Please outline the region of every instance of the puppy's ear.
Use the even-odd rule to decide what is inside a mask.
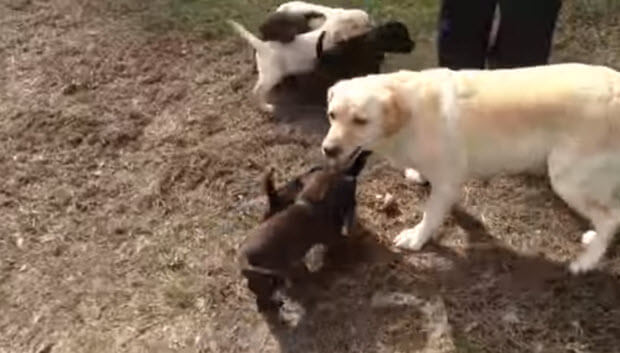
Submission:
[[[298,32],[297,28],[291,27],[290,27],[283,30],[282,37],[280,41],[284,43],[289,43],[295,40],[296,35],[297,37]]]
[[[315,11],[311,11],[303,14],[304,17],[306,21],[310,21],[318,19],[321,20],[325,20],[325,15],[321,13]]]

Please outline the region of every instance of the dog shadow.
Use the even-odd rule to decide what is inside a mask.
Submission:
[[[290,306],[285,305],[279,313],[269,313],[264,316],[279,344],[282,352],[351,352],[414,351],[428,349],[435,351],[550,352],[577,352],[582,351],[606,353],[616,351],[620,344],[620,284],[615,276],[602,271],[593,271],[585,275],[573,276],[566,271],[566,264],[554,262],[539,256],[518,254],[494,242],[481,223],[462,210],[456,208],[452,214],[457,224],[467,232],[470,246],[460,251],[434,245],[427,246],[428,250],[415,253],[397,253],[370,231],[358,224],[354,237],[328,253],[325,267],[302,282],[294,284],[286,293]]]
[[[309,73],[286,77],[270,94],[270,99],[273,103],[275,108],[274,115],[275,121],[281,123],[289,125],[295,125],[304,130],[304,132],[311,134],[324,135],[327,131],[329,127],[328,121],[326,117],[326,97],[328,88],[337,81],[317,71],[314,71]]]

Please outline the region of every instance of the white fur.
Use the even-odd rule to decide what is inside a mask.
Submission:
[[[345,13],[355,12],[361,16],[364,11],[357,9],[334,8],[302,1],[290,1],[280,5],[276,10],[276,12],[285,12],[300,15],[306,15],[312,13],[317,13],[322,14],[325,18],[324,20],[318,19],[309,20],[308,24],[311,29],[318,29],[326,21],[338,16],[340,16]],[[368,20],[370,24],[370,19],[368,19]]]
[[[554,191],[573,208],[591,221],[595,230],[584,241],[590,240],[585,250],[569,267],[573,273],[588,271],[598,264],[620,223],[620,73],[609,68],[579,64],[559,64],[527,68],[480,71],[473,70],[453,71],[442,69],[374,75],[342,81],[333,86],[328,93],[331,127],[323,142],[323,148],[340,147],[342,158],[360,147],[374,151],[405,167],[413,166],[431,182],[432,190],[421,222],[413,228],[404,230],[394,239],[397,246],[415,250],[420,249],[437,231],[451,207],[459,199],[461,186],[467,179],[478,176],[486,177],[505,172],[534,172],[547,171]]]
[[[276,12],[288,12],[301,14],[305,14],[311,12],[317,12],[325,14],[331,14],[338,10],[337,8],[333,8],[322,5],[310,3],[302,1],[291,1],[281,4],[276,10]]]
[[[298,35],[289,43],[283,43],[276,41],[263,41],[251,33],[237,22],[230,20],[228,24],[256,50],[256,60],[258,72],[258,79],[253,91],[259,101],[261,109],[267,112],[273,112],[273,106],[267,102],[267,97],[270,91],[287,75],[299,74],[311,71],[315,67],[316,55],[316,45],[321,33],[325,32],[324,47],[328,49],[334,46],[339,42],[364,33],[370,29],[370,21],[368,15],[360,10],[348,10],[339,12],[328,18],[318,29]]]
[[[302,1],[290,1],[280,5],[276,10],[276,12],[288,12],[288,13],[304,15],[313,12],[321,14],[327,18],[339,15],[342,11],[346,11],[349,9],[339,8],[333,8],[322,5],[315,4]]]
[[[426,183],[426,179],[419,172],[412,168],[406,168],[404,174],[405,178],[410,181],[416,184],[422,184]]]
[[[592,230],[590,230],[588,231],[583,233],[581,239],[582,244],[586,245],[591,243],[594,239],[596,236],[596,232]]]

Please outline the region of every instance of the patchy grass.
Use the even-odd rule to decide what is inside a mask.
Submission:
[[[620,0],[575,0],[564,2],[555,34],[553,51],[551,60],[555,62],[580,61],[597,63],[620,67]],[[142,14],[142,26],[148,30],[158,33],[174,30],[196,33],[206,39],[226,38],[234,34],[224,20],[231,18],[238,20],[254,31],[267,14],[282,2],[275,0],[157,0],[148,5],[147,11]],[[330,6],[355,7],[365,9],[378,21],[396,19],[405,22],[417,42],[417,49],[410,55],[390,55],[386,63],[386,70],[404,69],[420,69],[436,65],[436,24],[440,2],[436,0],[397,0],[393,1],[367,0],[331,0],[316,2]],[[124,1],[119,4],[111,0],[115,8],[119,7],[125,9],[129,6]],[[134,5],[133,9],[141,7]]]
[[[143,19],[145,27],[150,30],[158,31],[176,29],[197,32],[209,38],[225,36],[231,32],[224,21],[230,18],[238,20],[254,30],[265,16],[283,1],[271,0],[246,0],[242,1],[218,0],[159,0],[152,4]],[[431,31],[434,25],[437,9],[437,2],[432,0],[424,0],[420,1],[412,0],[388,1],[366,0],[331,0],[316,2],[329,6],[338,6],[364,9],[377,19],[382,20],[395,18],[407,23],[414,32]]]
[[[558,62],[577,61],[608,65],[613,67],[620,68],[620,0],[575,0],[564,2],[560,20],[557,27],[553,51],[553,61]]]
[[[482,353],[486,351],[481,348],[476,344],[472,343],[465,335],[456,335],[453,339],[455,349],[455,353]]]
[[[229,26],[224,22],[228,19],[234,19],[242,22],[250,28],[254,30],[272,7],[276,6],[279,2],[274,0],[240,1],[218,0],[169,0],[157,2],[143,18],[145,29],[154,31],[171,30],[171,29],[195,32],[207,39],[221,38],[231,33]]]
[[[453,221],[447,222],[440,246],[429,246],[424,252],[393,254],[387,245],[398,231],[419,221],[426,190],[409,185],[398,171],[372,160],[359,182],[359,217],[366,231],[351,252],[352,264],[327,274],[300,292],[316,293],[315,305],[291,327],[273,324],[258,314],[235,265],[235,252],[246,231],[256,224],[265,205],[258,182],[267,166],[275,166],[280,183],[320,160],[320,134],[258,114],[249,97],[254,76],[251,49],[234,38],[223,20],[232,16],[254,29],[277,1],[193,0],[0,0],[0,54],[4,59],[0,77],[0,303],[0,352],[331,352],[522,352],[526,351],[610,353],[620,347],[619,261],[617,251],[611,251],[604,268],[588,276],[567,277],[563,262],[577,253],[582,225],[551,192],[543,179],[516,177],[467,184],[463,206],[483,220],[491,237],[506,248],[478,244],[465,248],[466,232]],[[554,59],[606,63],[618,68],[618,3],[577,0],[566,2],[557,32]],[[368,8],[378,20],[394,18],[406,21],[419,46],[411,56],[390,56],[388,69],[404,67],[422,68],[435,65],[434,37],[437,0],[363,1],[324,1],[324,3]],[[399,212],[390,215],[381,212],[380,194],[394,193]],[[377,307],[376,296],[395,292],[402,302]]]

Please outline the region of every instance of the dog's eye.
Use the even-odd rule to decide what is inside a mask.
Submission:
[[[336,118],[334,113],[333,112],[329,112],[328,115],[330,121],[334,121],[335,119]]]
[[[359,125],[365,125],[369,122],[368,121],[360,117],[356,116],[352,120],[354,124]]]

